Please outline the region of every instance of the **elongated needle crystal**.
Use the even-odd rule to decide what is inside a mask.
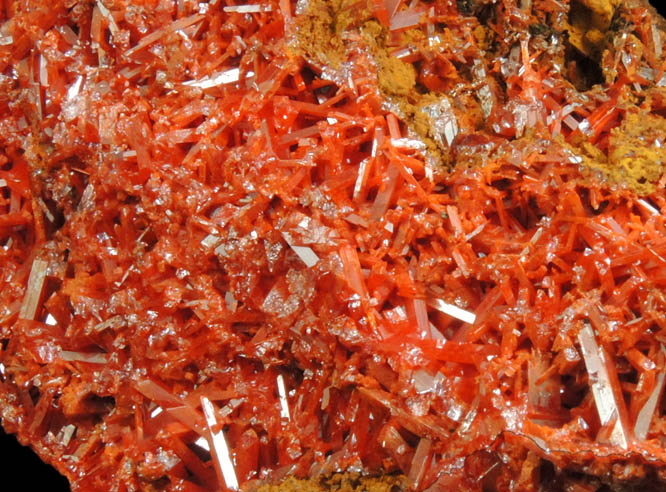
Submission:
[[[660,371],[657,376],[657,380],[654,388],[649,397],[637,415],[634,430],[634,434],[637,439],[641,440],[645,439],[649,430],[651,422],[660,399],[663,390],[666,377],[666,373]],[[661,352],[666,353],[665,345],[661,345]]]
[[[602,347],[598,345],[594,332],[589,324],[585,324],[578,336],[589,378],[590,383],[602,427],[613,425],[610,437],[611,442],[626,449],[628,445],[628,438],[627,431],[624,425],[620,405],[616,397],[606,361],[606,355]]]
[[[634,430],[635,437],[640,440],[644,440],[646,437],[662,391],[663,390],[666,374],[662,372],[657,376],[657,380],[655,387],[650,396],[638,414]]]
[[[232,490],[239,490],[239,484],[231,458],[228,446],[222,430],[216,431],[214,429],[217,425],[217,420],[214,408],[209,399],[204,396],[200,398],[205,418],[210,430],[211,440],[211,451],[216,462],[218,472],[228,488]]]
[[[197,87],[202,89],[206,89],[222,85],[233,83],[239,80],[240,71],[239,68],[234,68],[217,73],[201,79],[183,82],[183,85],[191,87]]]
[[[115,19],[111,13],[101,1],[97,0],[97,6],[102,16],[108,21],[109,25],[109,30],[112,35],[116,35],[120,31]]]
[[[475,322],[476,316],[475,314],[451,304],[449,304],[438,298],[431,298],[427,300],[428,305],[441,312],[467,323],[472,324]]]
[[[20,319],[34,320],[39,307],[46,277],[46,272],[48,265],[47,261],[36,259],[33,262],[29,277],[26,291],[19,315]]]
[[[310,247],[294,245],[291,240],[288,234],[282,233],[285,240],[290,247],[303,262],[310,268],[314,266],[318,263],[319,259],[317,255]]]
[[[243,13],[248,13],[271,12],[273,6],[269,5],[251,4],[249,5],[226,6],[222,9],[226,12]]]
[[[281,374],[277,376],[277,383],[279,396],[280,406],[280,413],[281,417],[288,420],[290,419],[290,415],[287,397],[285,385],[283,376]]]

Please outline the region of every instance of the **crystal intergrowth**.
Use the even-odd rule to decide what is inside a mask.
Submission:
[[[663,482],[666,465],[663,388],[666,359],[666,252],[664,179],[666,94],[663,21],[640,2],[424,1],[277,0],[246,4],[220,0],[54,2],[8,1],[0,11],[0,394],[2,425],[68,478],[74,491],[177,491],[250,490],[301,477],[313,486],[339,472],[399,476],[404,490],[586,490]]]

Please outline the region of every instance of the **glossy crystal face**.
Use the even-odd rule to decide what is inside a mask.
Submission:
[[[663,20],[642,4],[614,1],[280,0],[243,4],[221,1],[52,1],[11,2],[0,10],[0,413],[2,424],[67,477],[73,491],[356,490],[602,490],[606,487],[661,486],[666,463],[663,391],[666,360],[666,193],[666,86]]]

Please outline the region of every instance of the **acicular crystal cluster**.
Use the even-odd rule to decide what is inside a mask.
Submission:
[[[648,490],[666,486],[666,405],[663,394],[666,359],[666,61],[663,20],[641,1],[543,0],[269,0],[258,2],[170,0],[7,1],[0,11],[0,413],[2,425],[69,479],[73,491],[339,490],[414,491],[606,490],[642,486]]]

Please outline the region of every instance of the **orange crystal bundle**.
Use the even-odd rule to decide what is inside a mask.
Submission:
[[[316,479],[336,473],[402,474],[409,490],[594,490],[666,483],[666,408],[663,395],[666,360],[666,202],[663,167],[666,157],[666,67],[661,20],[640,2],[569,0],[384,0],[284,0],[246,4],[229,1],[154,0],[4,1],[0,31],[0,398],[2,425],[68,478],[74,491],[250,489],[290,477]]]

